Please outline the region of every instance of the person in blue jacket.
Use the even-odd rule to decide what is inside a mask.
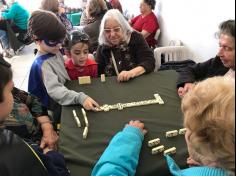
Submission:
[[[178,176],[228,176],[235,175],[235,93],[235,79],[228,77],[214,77],[201,82],[194,86],[192,90],[185,95],[182,101],[182,109],[184,116],[184,125],[187,130],[185,137],[190,157],[186,160],[191,167],[181,170],[175,162],[169,155],[165,155],[171,175]],[[92,176],[134,176],[135,174],[144,135],[147,132],[144,128],[144,124],[138,121],[131,121],[124,129],[115,136],[95,166],[92,172]]]

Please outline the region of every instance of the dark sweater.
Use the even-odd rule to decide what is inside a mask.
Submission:
[[[55,151],[50,151],[46,154],[44,154],[42,149],[37,145],[28,140],[29,141],[24,141],[16,135],[10,131],[4,129],[0,129],[0,176],[20,176],[18,175],[26,176],[69,176],[70,174],[66,167],[64,157],[59,153]]]
[[[100,29],[100,25],[103,17],[105,13],[105,12],[101,14],[94,18],[96,19],[91,23],[89,23],[89,24],[85,26],[83,30],[85,31],[85,33],[89,35],[90,40],[90,44],[89,49],[90,53],[92,53],[97,50],[98,45],[98,43],[99,45],[98,40]]]
[[[113,52],[119,72],[126,70],[127,71],[132,69],[138,66],[142,66],[145,70],[145,73],[149,73],[153,71],[155,67],[155,61],[154,56],[152,51],[149,47],[142,35],[134,31],[131,35],[130,42],[127,44],[120,44],[122,45],[116,47],[112,47],[105,45],[100,45],[97,50],[96,56],[96,60],[98,64],[98,73],[101,74],[106,74],[106,76],[112,76],[116,75],[114,67],[112,63],[111,56],[111,51]]]
[[[177,88],[182,87],[183,87],[185,83],[193,83],[197,81],[201,81],[207,78],[217,76],[222,76],[226,74],[228,72],[229,68],[226,68],[223,64],[218,56],[215,57],[205,62],[196,64],[185,68],[179,72],[179,77],[177,83]]]

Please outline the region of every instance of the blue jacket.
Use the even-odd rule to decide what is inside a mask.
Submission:
[[[134,176],[135,174],[139,158],[139,155],[144,137],[141,131],[137,128],[131,127],[132,126],[127,126],[123,131],[118,133],[112,140],[108,147],[103,154],[97,163],[94,169],[93,168],[92,176],[108,176],[112,175],[119,176]]]
[[[3,19],[8,20],[13,20],[13,23],[17,26],[22,29],[27,29],[28,20],[30,15],[28,11],[24,8],[17,2],[14,2],[8,11],[2,13],[2,15]]]
[[[55,55],[49,53],[48,54],[42,55],[36,58],[33,63],[31,67],[30,74],[29,73],[28,90],[29,92],[37,97],[41,100],[43,105],[46,107],[50,106],[49,105],[49,102],[50,98],[45,87],[44,82],[43,84],[42,72],[41,68],[44,61],[48,59],[53,56]]]
[[[117,176],[134,176],[136,171],[137,166],[142,143],[144,137],[141,131],[137,128],[131,126],[127,126],[122,132],[120,132],[114,137],[109,145],[95,166],[92,172],[92,176],[110,176],[112,175]],[[173,176],[229,176],[227,172],[221,169],[216,168],[204,167],[193,167],[182,170],[179,168],[171,157],[167,155],[166,158],[168,165],[169,169]]]

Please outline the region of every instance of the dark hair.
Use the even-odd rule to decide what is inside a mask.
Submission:
[[[234,39],[235,37],[235,20],[229,20],[222,22],[219,26],[219,34],[225,34],[233,37]]]
[[[12,74],[11,65],[3,59],[3,58],[0,54],[0,103],[3,102],[4,98],[3,96],[3,92],[5,87],[8,83],[8,82],[12,80]]]
[[[156,5],[156,0],[144,0],[144,2],[150,6],[152,10],[154,10]]]
[[[78,30],[74,30],[72,31],[67,33],[66,37],[64,41],[64,45],[63,46],[68,50],[70,50],[75,44],[79,43],[83,43],[88,45],[89,47],[89,37],[84,31]]]
[[[29,20],[28,25],[28,32],[30,36],[31,36],[33,40],[37,39],[41,39],[41,40],[45,38],[49,40],[58,40],[63,39],[65,38],[66,30],[65,26],[62,23],[57,17],[56,15],[51,12],[42,10],[37,10],[33,12]]]

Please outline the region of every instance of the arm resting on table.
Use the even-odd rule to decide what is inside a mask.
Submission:
[[[126,126],[123,131],[118,133],[112,140],[111,142],[93,169],[92,176],[109,176],[107,175],[125,176],[129,175],[130,176],[134,176],[135,174],[139,158],[139,155],[144,137],[141,131],[137,128],[129,126]]]

